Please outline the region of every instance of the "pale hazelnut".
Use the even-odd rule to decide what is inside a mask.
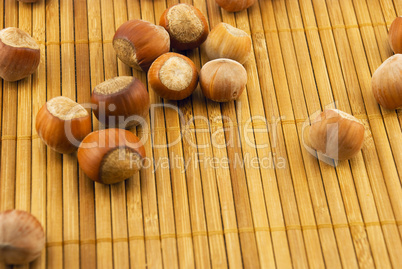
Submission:
[[[0,262],[4,262],[6,264],[19,265],[28,263],[39,257],[45,245],[45,234],[42,226],[38,220],[34,216],[27,212],[18,210],[9,210],[4,212],[0,213]]]
[[[391,47],[391,48],[394,52],[395,53],[402,53],[402,17],[397,17],[392,23],[389,30],[389,43]]]
[[[312,121],[309,131],[309,141],[314,149],[325,156],[335,160],[344,160],[349,159],[356,155],[360,151],[364,141],[364,136],[365,128],[361,122],[351,115],[336,109],[327,109],[323,112]]]
[[[245,88],[247,81],[247,73],[243,65],[233,60],[221,58],[223,59],[218,59],[207,62],[202,68],[200,72],[200,84],[203,94],[210,99],[217,102],[225,102],[237,99],[242,93]]]
[[[226,23],[219,23],[212,29],[205,43],[205,50],[208,57],[211,60],[219,58],[227,58],[232,59],[242,64],[244,64],[250,56],[252,47],[251,38],[247,33]]]
[[[396,109],[402,107],[402,54],[396,54],[387,59],[374,73],[372,77],[372,88],[374,96],[379,104],[385,108],[390,109]]]

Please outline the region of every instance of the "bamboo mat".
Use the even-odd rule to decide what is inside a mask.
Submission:
[[[164,101],[150,89],[151,104],[166,104],[153,108],[146,119],[147,126],[131,130],[145,140],[147,163],[138,174],[124,182],[109,186],[91,182],[80,170],[75,155],[60,155],[48,149],[38,138],[35,128],[35,117],[40,107],[50,98],[63,94],[84,104],[90,101],[91,88],[107,79],[120,75],[134,75],[146,83],[146,74],[129,68],[117,59],[111,42],[115,31],[125,20],[138,18],[157,23],[164,10],[179,1],[171,0],[40,0],[35,4],[26,4],[11,0],[0,1],[0,28],[15,26],[27,31],[39,42],[41,50],[41,64],[34,75],[17,83],[0,82],[1,109],[0,113],[1,139],[0,210],[16,208],[31,212],[40,220],[46,230],[47,244],[40,258],[24,268],[228,268],[308,268],[402,268],[402,129],[402,110],[390,111],[378,107],[371,91],[371,76],[378,66],[393,53],[387,42],[387,33],[393,18],[402,15],[402,0],[261,0],[246,11],[231,14],[220,9],[213,0],[182,0],[201,10],[208,20],[210,29],[222,20],[251,34],[253,42],[253,57],[245,65],[248,75],[247,88],[237,102],[220,104],[204,99],[199,87],[190,98],[178,102]],[[310,115],[327,107],[336,107],[354,115],[365,124],[366,135],[362,152],[350,161],[341,162],[335,167],[317,159],[308,152],[303,139],[304,126]],[[186,52],[199,68],[208,60],[202,48]],[[94,130],[100,127],[93,116]]]

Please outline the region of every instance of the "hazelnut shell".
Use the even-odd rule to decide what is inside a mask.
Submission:
[[[395,53],[402,53],[402,17],[397,17],[392,23],[389,30],[389,43],[391,47],[391,48],[394,52]]]
[[[228,24],[224,23],[219,23],[212,29],[205,43],[205,50],[208,57],[211,60],[219,58],[227,58],[232,59],[242,64],[244,64],[250,56],[252,47],[251,37],[245,32]]]
[[[78,142],[80,141],[91,132],[91,118],[89,113],[82,117],[65,120],[54,115],[48,110],[48,102],[40,109],[36,117],[36,130],[39,136],[47,146],[60,153],[65,154],[71,153],[77,150],[78,145],[71,142]],[[68,138],[71,134],[76,141],[72,141]]]
[[[113,46],[119,59],[126,64],[139,70],[147,71],[152,63],[156,58],[170,50],[170,40],[169,35],[164,28],[142,20],[135,19],[123,23],[117,30],[113,39]]]
[[[241,11],[250,7],[257,1],[255,0],[216,0],[216,3],[221,7],[227,11],[232,12],[236,12]]]
[[[171,100],[181,100],[191,95],[196,88],[198,84],[198,72],[196,68],[194,63],[187,57],[177,53],[167,53],[157,58],[151,66],[148,73],[148,80],[152,88],[157,94],[163,98]],[[185,70],[181,69],[177,62],[171,64],[170,69],[168,66],[166,71],[163,67],[169,59],[174,61],[174,56],[184,60],[187,65]],[[175,79],[181,81],[176,81],[176,84],[185,80],[188,80],[188,85],[184,89],[178,90],[172,89],[171,85],[170,87],[166,86],[165,84],[175,84]],[[165,71],[167,78],[164,78],[164,74],[161,74],[162,71]],[[169,79],[169,81],[166,83],[161,82],[165,79]],[[191,73],[187,71],[191,69]],[[169,78],[169,74],[171,77]]]
[[[89,134],[82,142],[78,150],[77,156],[80,167],[89,178],[99,183],[110,184],[116,183],[124,180],[128,178],[141,168],[142,164],[142,159],[145,158],[145,150],[139,138],[132,133],[126,130],[113,128],[96,131]],[[126,159],[121,160],[117,158],[110,160],[107,159],[109,154],[111,154],[116,150],[124,150],[139,157],[137,164],[139,167],[135,169],[120,164],[119,162],[130,161]],[[105,165],[112,166],[112,171],[104,171]],[[120,172],[124,175],[119,174]]]
[[[207,21],[205,17],[200,10],[193,6],[185,3],[179,3],[165,10],[160,19],[159,24],[167,30],[170,36],[171,47],[178,50],[190,50],[199,47],[206,39],[209,33]],[[170,12],[174,10],[177,12],[170,16]],[[199,32],[196,36],[192,36],[197,32]]]
[[[95,87],[92,93],[91,102],[95,105],[93,111],[94,114],[98,120],[106,126],[118,127],[120,118],[123,117],[125,126],[119,126],[123,128],[128,128],[139,124],[139,120],[134,119],[128,122],[125,121],[130,117],[137,116],[144,119],[148,114],[150,104],[149,95],[145,86],[139,79],[134,77],[123,76],[121,77],[117,77],[106,81]],[[108,93],[102,93],[101,89],[104,89]],[[109,109],[113,106],[113,110]]]
[[[221,58],[207,62],[202,68],[200,72],[200,84],[203,94],[210,99],[217,102],[228,102],[237,99],[242,93],[245,88],[247,81],[247,73],[244,67],[239,63],[233,60]]]
[[[0,263],[3,262],[10,265],[19,265],[28,263],[34,260],[40,256],[46,241],[45,234],[42,226],[38,220],[34,216],[27,212],[18,210],[10,210],[0,213]]]
[[[358,153],[363,145],[365,128],[355,117],[344,112],[334,109],[327,109],[320,114],[317,118],[313,120],[309,132],[309,140],[313,148],[325,156],[337,160],[343,160],[350,159]]]
[[[389,109],[396,109],[402,107],[402,54],[395,54],[386,60],[374,73],[372,77],[372,88],[374,96],[378,103],[383,107]]]
[[[7,81],[16,81],[24,78],[35,72],[40,62],[40,50],[34,39],[25,32],[17,28],[9,27],[0,31],[0,77]],[[32,43],[30,46],[23,41],[27,40]]]

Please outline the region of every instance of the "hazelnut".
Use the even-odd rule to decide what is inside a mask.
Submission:
[[[208,57],[211,60],[219,58],[227,58],[232,59],[242,64],[246,62],[250,55],[252,47],[251,38],[247,33],[226,23],[219,23],[212,29],[205,43],[205,50]]]
[[[191,5],[182,3],[183,4],[177,4],[165,10],[160,19],[159,24],[167,30],[170,36],[171,47],[178,50],[190,50],[198,47],[206,40],[209,31],[206,19],[199,9]]]
[[[31,262],[32,261],[39,257],[45,245],[45,234],[42,226],[38,220],[32,215],[24,211],[16,210],[9,210],[4,212],[0,213],[0,262],[11,265],[19,265]]]
[[[232,12],[236,12],[241,11],[248,8],[253,5],[256,1],[257,0],[216,0],[216,3],[221,7],[227,11]]]
[[[0,77],[7,81],[16,81],[24,78],[35,72],[40,62],[40,50],[39,46],[29,34],[20,29],[14,27],[11,27],[0,30]]]
[[[145,150],[139,138],[129,131],[121,129],[105,129],[90,133],[82,142],[78,150],[78,161],[81,168],[88,177],[94,181],[106,184],[113,184],[124,180],[132,176],[136,172],[142,168],[143,159],[145,156]]]
[[[351,115],[336,109],[327,109],[312,121],[309,131],[309,140],[313,149],[325,156],[335,160],[344,160],[349,159],[356,155],[360,150],[363,144],[365,128],[361,122]]]
[[[244,67],[239,63],[233,60],[221,58],[207,62],[202,68],[200,72],[200,84],[203,94],[210,99],[219,102],[225,102],[237,99],[241,94],[245,88],[247,81],[247,73]]]
[[[135,19],[123,23],[117,30],[113,39],[113,46],[119,59],[126,64],[139,70],[148,71],[148,69],[152,63],[156,58],[170,50],[170,42],[169,35],[164,28],[142,20]]]
[[[106,126],[128,128],[139,124],[141,120],[147,116],[150,104],[149,95],[145,86],[139,79],[131,76],[120,76],[108,80],[96,86],[93,91],[91,101],[95,106],[93,110],[94,114],[98,120]]]
[[[396,109],[402,107],[402,54],[397,54],[392,56],[382,63],[374,73],[372,77],[372,88],[374,96],[379,104],[385,108],[390,109]]]
[[[389,30],[389,43],[391,47],[391,48],[394,52],[395,53],[402,53],[402,17],[397,17],[392,23]]]
[[[48,101],[39,111],[36,117],[36,129],[39,136],[44,142],[48,146],[57,152],[66,154],[74,152],[78,147],[80,142],[85,136],[91,132],[91,118],[89,113],[81,105],[66,97],[59,96],[61,97],[56,97]]]
[[[148,80],[152,88],[157,94],[163,98],[173,100],[181,100],[191,95],[197,86],[198,82],[198,72],[193,62],[189,58],[177,53],[166,53],[156,59],[149,69],[148,76]]]

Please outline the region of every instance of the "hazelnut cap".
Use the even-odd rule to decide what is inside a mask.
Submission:
[[[197,48],[206,40],[209,32],[208,25],[205,17],[199,9],[191,5],[183,3],[174,5],[164,11],[160,19],[159,24],[165,28],[169,34],[170,37],[171,47],[178,50],[188,50]]]
[[[82,142],[78,150],[77,156],[80,167],[89,178],[97,182],[107,184],[113,184],[125,180],[131,176],[142,167],[142,159],[146,156],[144,148],[139,138],[131,132],[126,130],[113,128],[111,129],[104,129],[90,133]],[[135,160],[134,167],[132,166],[132,156],[139,157]],[[124,155],[122,159],[119,158],[122,151]],[[112,154],[112,158],[107,158]]]
[[[145,118],[148,115],[150,103],[149,95],[145,86],[138,78],[127,76],[120,76],[108,80],[96,86],[92,92],[91,101],[95,106],[93,112],[97,119],[106,126],[110,126],[110,119],[112,122],[112,127],[118,127],[114,125],[121,123],[118,121],[121,116],[125,122],[130,117],[137,116],[141,118]],[[139,120],[134,119],[123,123],[126,125],[120,127],[128,128],[136,125],[140,123]],[[113,107],[114,110],[109,109]],[[100,115],[101,112],[104,115]]]
[[[191,95],[198,85],[198,72],[193,62],[187,57],[177,53],[166,53],[157,58],[151,66],[148,73],[148,80],[153,90],[161,97],[170,100],[181,100]],[[183,83],[182,85],[178,85],[179,83]],[[174,87],[178,87],[175,90]]]

